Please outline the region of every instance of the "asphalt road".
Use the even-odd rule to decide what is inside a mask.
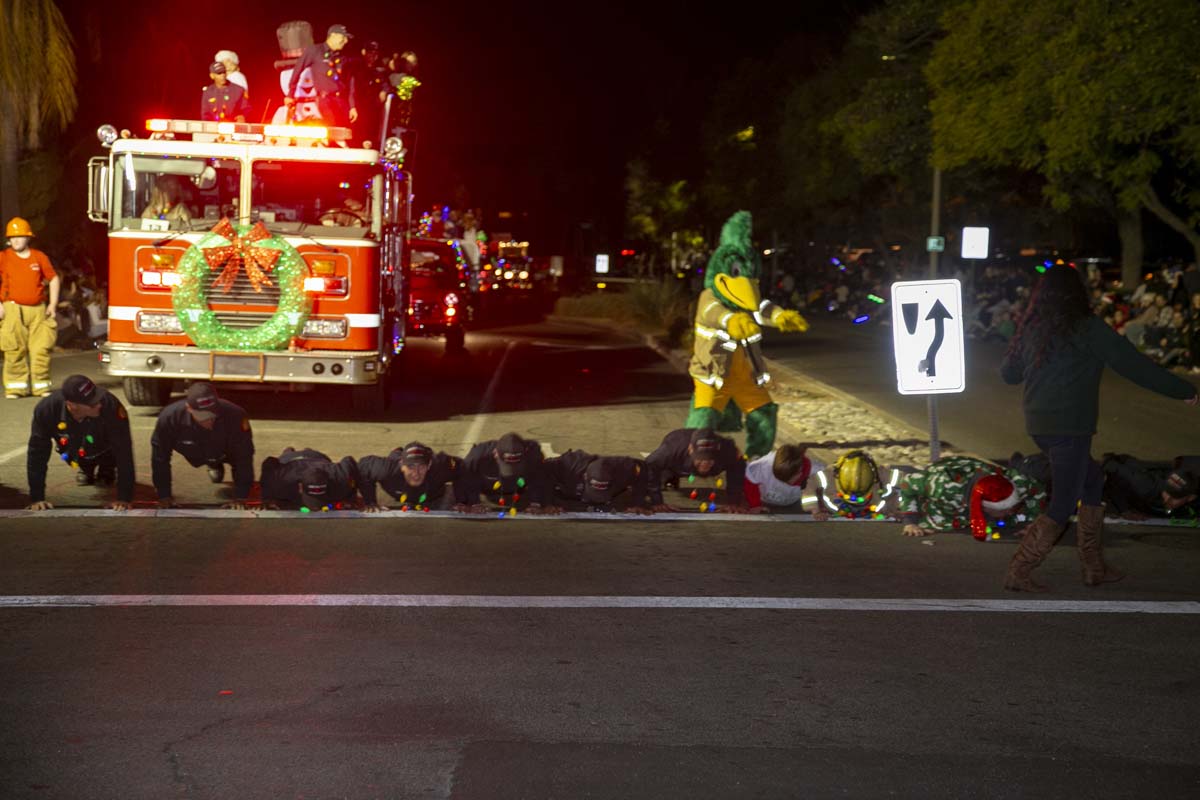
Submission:
[[[872,323],[861,327],[827,316],[815,316],[810,331],[802,335],[768,335],[765,348],[770,357],[882,409],[928,435],[929,427],[927,404],[924,396],[905,396],[897,393],[891,329]],[[1021,404],[1021,387],[1004,384],[998,373],[1005,346],[1001,343],[966,340],[967,389],[960,394],[939,395],[937,405],[941,440],[986,457],[1006,460],[1014,451],[1031,452],[1037,449],[1025,433]],[[1107,370],[1102,381],[1099,429],[1093,441],[1093,454],[1098,457],[1105,452],[1129,453],[1148,460],[1166,460],[1181,454],[1200,454],[1200,411],[1181,402],[1154,394]],[[1195,375],[1185,377],[1195,383]]]
[[[1131,578],[1097,590],[1082,586],[1069,534],[1041,571],[1055,592],[1032,599],[998,588],[1013,546],[950,535],[906,540],[894,524],[789,522],[708,516],[687,521],[309,517],[163,517],[73,513],[0,517],[0,791],[4,798],[292,798],[1193,797],[1200,789],[1195,720],[1199,707],[1200,536],[1190,528],[1118,528],[1107,551]],[[387,418],[357,421],[334,392],[289,396],[236,393],[253,415],[260,459],[290,444],[314,444],[334,456],[382,452],[413,437],[453,452],[513,428],[533,435],[554,451],[645,452],[686,415],[689,383],[648,350],[591,328],[551,323],[469,335],[470,358],[444,359],[435,345],[416,347]],[[50,496],[68,507],[94,505],[103,492],[75,487],[69,470],[52,464]],[[0,420],[0,459],[22,447],[29,401],[12,401]],[[214,490],[195,470],[176,470],[182,500],[211,504]],[[148,477],[149,411],[133,414],[139,476]],[[10,509],[23,485],[23,458],[7,458],[0,467]],[[56,374],[92,367],[84,356],[56,359]]]

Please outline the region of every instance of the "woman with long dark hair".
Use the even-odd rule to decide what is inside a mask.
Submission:
[[[1031,571],[1043,561],[1065,529],[1071,515],[1077,514],[1076,533],[1084,583],[1090,586],[1120,580],[1125,575],[1104,561],[1102,552],[1103,508],[1101,503],[1104,475],[1089,451],[1097,427],[1100,379],[1106,365],[1144,388],[1195,406],[1198,402],[1196,386],[1155,364],[1093,313],[1085,285],[1075,269],[1066,265],[1049,268],[1037,285],[1002,364],[1001,375],[1008,384],[1024,383],[1023,405],[1027,431],[1049,460],[1051,468],[1051,493],[1048,507],[1027,529],[1006,573],[1005,588],[1017,591],[1043,592],[1047,588],[1031,580]]]

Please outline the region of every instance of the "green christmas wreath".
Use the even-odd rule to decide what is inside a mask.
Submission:
[[[179,265],[181,280],[172,291],[173,307],[184,331],[198,347],[219,350],[281,350],[301,332],[311,310],[311,302],[303,287],[309,269],[300,253],[281,237],[272,235],[260,221],[254,225],[235,224],[223,220],[186,251]],[[233,329],[226,327],[209,307],[212,292],[231,290],[234,281],[243,270],[255,291],[261,292],[264,285],[278,285],[280,297],[274,314],[264,324],[248,329]]]

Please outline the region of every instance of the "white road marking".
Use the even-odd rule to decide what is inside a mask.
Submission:
[[[6,462],[26,453],[27,446],[22,446],[6,453],[0,454],[0,464],[6,463]]]
[[[494,400],[495,393],[505,364],[517,341],[509,341],[481,400],[479,408],[460,451],[460,456],[465,457],[472,447],[476,444]]]
[[[956,599],[855,598],[659,596],[517,596],[495,595],[359,595],[313,594],[281,595],[251,594],[246,595],[46,595],[0,596],[0,607],[148,607],[183,606],[238,607],[242,606],[476,608],[531,609],[672,609],[828,611],[845,612],[1064,613],[1200,615],[1200,601],[1079,601]]]

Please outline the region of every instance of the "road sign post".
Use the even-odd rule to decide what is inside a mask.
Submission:
[[[943,279],[937,280],[898,282],[891,286],[893,343],[898,391],[902,394],[928,395],[931,435],[931,463],[941,455],[937,424],[936,395],[961,392],[965,389],[965,356],[961,288],[959,280]]]

